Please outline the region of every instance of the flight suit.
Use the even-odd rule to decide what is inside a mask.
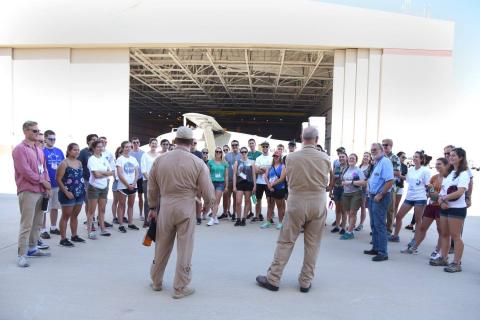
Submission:
[[[283,223],[283,227],[279,235],[273,261],[267,273],[267,279],[270,284],[278,287],[285,266],[289,259],[298,236],[304,226],[304,260],[299,279],[300,286],[307,289],[313,279],[316,261],[318,254],[326,217],[326,189],[329,183],[330,161],[328,155],[316,149],[314,145],[305,145],[303,149],[287,156],[286,163],[286,174],[288,182],[289,194],[286,213]]]
[[[155,257],[151,267],[151,279],[155,287],[161,287],[166,266],[177,236],[177,259],[174,286],[175,293],[180,293],[191,282],[191,261],[193,249],[195,221],[195,198],[197,194],[203,197],[206,207],[210,208],[215,200],[214,188],[210,178],[209,170],[203,161],[189,151],[186,147],[178,145],[176,149],[156,159],[151,169],[148,180],[148,202],[151,209],[160,206],[157,221]]]

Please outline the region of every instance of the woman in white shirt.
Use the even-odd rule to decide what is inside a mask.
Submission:
[[[102,141],[98,140],[92,143],[93,154],[89,159],[87,165],[90,172],[88,191],[88,206],[87,219],[88,239],[96,239],[96,235],[92,228],[93,217],[98,204],[98,218],[102,236],[110,236],[110,233],[105,230],[105,209],[107,200],[109,181],[109,177],[113,175],[113,172],[107,159],[101,155],[104,149],[104,145]]]
[[[119,202],[117,213],[117,216],[119,224],[119,232],[126,233],[127,231],[123,225],[123,219],[125,212],[126,203],[128,197],[128,206],[127,210],[128,220],[128,228],[134,230],[140,230],[137,226],[133,224],[133,208],[135,201],[135,197],[137,189],[136,185],[139,173],[139,165],[137,160],[133,156],[129,156],[132,146],[129,141],[124,141],[121,145],[123,149],[122,155],[117,159],[116,163],[118,180]]]
[[[406,177],[406,181],[408,185],[408,188],[406,197],[396,216],[394,234],[390,236],[389,241],[394,242],[399,242],[399,235],[402,225],[402,220],[405,216],[413,207],[415,219],[417,226],[421,225],[423,213],[427,203],[427,186],[429,185],[430,177],[430,172],[428,167],[424,166],[427,157],[423,151],[416,151],[413,157],[414,166],[409,169]]]
[[[465,195],[469,185],[470,179],[468,173],[468,167],[466,153],[462,148],[455,148],[450,153],[449,161],[454,169],[447,177],[443,179],[438,201],[441,207],[440,213],[441,251],[441,257],[429,261],[432,266],[445,266],[444,271],[452,273],[462,271],[461,260],[463,254],[464,246],[461,236],[463,226],[467,211],[467,205]],[[450,244],[450,237],[454,242],[454,259],[452,263],[448,264],[448,255]]]
[[[150,150],[149,152],[146,152],[142,155],[140,168],[143,175],[143,190],[145,195],[144,208],[144,218],[145,216],[143,227],[145,228],[149,226],[148,217],[149,210],[148,199],[148,181],[149,173],[153,164],[154,160],[161,154],[157,153],[158,141],[156,138],[151,138],[149,142]],[[167,143],[168,145],[168,140]]]

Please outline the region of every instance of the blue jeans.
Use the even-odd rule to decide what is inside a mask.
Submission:
[[[372,237],[373,249],[378,251],[379,254],[386,256],[388,255],[387,246],[387,240],[386,217],[388,208],[391,198],[391,192],[385,194],[381,201],[377,203],[374,199],[374,195],[370,195],[369,200],[370,223],[372,231]]]

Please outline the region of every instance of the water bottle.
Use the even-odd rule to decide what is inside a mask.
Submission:
[[[257,202],[257,200],[256,193],[255,195],[254,193],[251,197],[251,201],[255,206]]]

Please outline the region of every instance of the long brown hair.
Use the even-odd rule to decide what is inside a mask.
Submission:
[[[458,170],[456,170],[454,178],[455,179],[462,173],[460,172],[466,171],[468,168],[468,164],[466,156],[466,152],[464,149],[460,148],[456,148],[451,151],[454,152],[455,152],[458,157],[462,159],[461,160],[458,167]]]
[[[72,148],[78,147],[80,146],[76,143],[71,143],[67,146],[67,150],[65,154],[66,154],[66,158],[70,157],[69,156],[69,153],[74,149]]]

